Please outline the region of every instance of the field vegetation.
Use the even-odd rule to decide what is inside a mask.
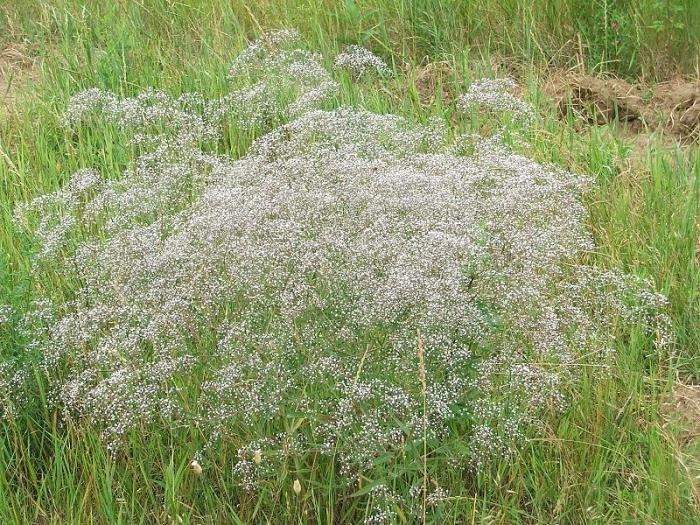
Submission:
[[[0,2],[0,523],[205,523],[697,523],[700,519],[700,385],[700,176],[698,71],[700,4],[692,0],[592,1],[325,0],[211,1],[206,2],[61,0]],[[683,96],[662,116],[661,92],[682,84]],[[619,86],[632,86],[644,115],[632,114]],[[587,83],[603,82],[613,96],[604,102]]]

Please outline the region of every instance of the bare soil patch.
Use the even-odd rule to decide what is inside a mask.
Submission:
[[[0,50],[0,109],[7,109],[21,92],[20,87],[25,81],[35,79],[37,75],[37,67],[36,60],[31,57],[25,45],[19,44],[11,44]]]
[[[700,138],[700,81],[679,78],[661,83],[653,87],[631,84],[623,80],[614,78],[603,78],[577,73],[558,74],[551,75],[545,83],[545,91],[554,98],[558,105],[560,116],[564,117],[571,111],[578,117],[591,124],[604,124],[614,121],[620,122],[629,132],[638,133],[653,131],[660,128],[666,133],[684,141],[694,141]]]
[[[700,449],[698,445],[700,441],[700,385],[687,384],[677,380],[670,395],[662,406],[662,412],[665,430],[670,424],[677,428],[673,435],[664,431],[672,448],[674,456],[685,472],[688,483],[693,495],[696,505],[700,505],[700,488],[697,482],[700,465]]]
[[[415,84],[419,99],[421,104],[425,106],[433,104],[438,99],[447,105],[454,100],[455,94],[451,92],[449,88],[450,84],[449,80],[453,72],[452,67],[446,62],[431,62],[417,68],[415,79]]]
[[[700,385],[686,384],[677,380],[674,386],[673,391],[669,398],[665,403],[663,407],[664,415],[667,421],[675,421],[681,424],[682,429],[679,435],[679,440],[682,445],[687,445],[700,438]]]

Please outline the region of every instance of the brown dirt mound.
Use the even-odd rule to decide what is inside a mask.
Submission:
[[[452,67],[446,62],[432,62],[417,68],[415,78],[415,84],[420,103],[425,106],[433,104],[437,99],[441,99],[443,103],[448,104],[455,98],[448,88],[450,76],[452,75]]]
[[[669,130],[679,135],[692,137],[697,139],[700,134],[700,80],[689,81],[675,80],[659,84],[656,88],[652,102],[657,107],[661,109],[666,119],[665,124]]]
[[[673,391],[662,407],[662,411],[667,422],[675,422],[680,424],[682,430],[679,436],[681,444],[685,445],[700,438],[700,385],[693,385],[687,384],[677,381],[674,386]]]
[[[662,430],[672,446],[673,454],[685,471],[696,504],[700,506],[700,489],[697,482],[698,478],[697,473],[700,466],[700,454],[697,445],[700,440],[700,385],[690,385],[676,380],[674,387],[667,400],[662,406],[663,425]],[[669,426],[676,427],[675,431],[667,434],[666,430]]]
[[[560,115],[565,117],[570,111],[590,124],[603,124],[614,121],[620,122],[631,132],[652,131],[661,127],[665,132],[685,140],[697,140],[700,133],[700,81],[679,79],[659,84],[652,89],[644,86],[634,85],[620,79],[601,78],[583,74],[552,75],[545,85],[545,91],[557,101]]]
[[[36,62],[30,57],[26,47],[20,44],[11,44],[0,50],[0,109],[4,106],[9,106],[10,102],[16,97],[17,93],[15,88],[24,80],[35,78],[36,74]]]

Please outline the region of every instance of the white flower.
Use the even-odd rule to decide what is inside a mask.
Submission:
[[[496,79],[484,79],[474,80],[469,87],[468,91],[457,99],[456,104],[458,110],[464,112],[474,107],[487,109],[493,111],[504,111],[509,112],[516,118],[529,123],[533,120],[535,115],[533,107],[511,93],[518,85],[510,78]]]
[[[387,64],[379,57],[370,51],[360,46],[354,45],[348,45],[344,52],[337,55],[334,62],[336,67],[346,69],[354,76],[358,77],[366,75],[371,72],[383,76],[387,76],[391,74],[391,70]]]

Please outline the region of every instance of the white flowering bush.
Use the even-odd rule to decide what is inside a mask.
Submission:
[[[346,70],[356,78],[368,75],[371,73],[381,76],[390,76],[391,70],[385,61],[367,49],[356,45],[348,45],[344,52],[336,56],[334,63],[337,68]]]
[[[380,474],[402,484],[406,450],[435,449],[434,456],[454,468],[481,468],[493,457],[508,455],[548,418],[564,409],[584,366],[607,366],[615,335],[638,325],[664,344],[664,299],[646,282],[618,272],[580,264],[580,256],[594,248],[580,198],[590,180],[512,152],[499,137],[451,137],[444,120],[417,125],[395,115],[380,115],[356,108],[318,109],[337,86],[318,56],[294,46],[294,32],[276,32],[256,41],[235,60],[230,73],[238,88],[218,101],[191,94],[175,98],[154,90],[124,100],[96,89],[77,94],[63,119],[71,129],[97,118],[114,122],[131,134],[138,155],[120,179],[104,180],[96,169],[78,170],[63,189],[29,203],[17,214],[38,240],[36,276],[65,278],[72,289],[47,296],[31,315],[32,349],[39,353],[56,402],[66,417],[101,429],[106,445],[118,453],[129,431],[156,432],[163,428],[195,427],[207,441],[197,461],[206,465],[208,451],[222,442],[240,443],[233,473],[246,490],[253,490],[276,472],[285,458],[318,456],[334,462],[349,485]],[[211,153],[223,121],[268,129],[240,160]],[[378,516],[387,516],[391,490],[377,486]],[[429,497],[437,503],[446,494],[434,486]],[[466,141],[475,153],[463,155]]]
[[[480,79],[473,82],[465,93],[457,98],[456,104],[458,109],[464,112],[474,108],[487,110],[493,112],[507,112],[515,119],[529,123],[534,119],[535,115],[533,107],[512,93],[517,88],[517,84],[511,78],[503,78],[499,79]]]

